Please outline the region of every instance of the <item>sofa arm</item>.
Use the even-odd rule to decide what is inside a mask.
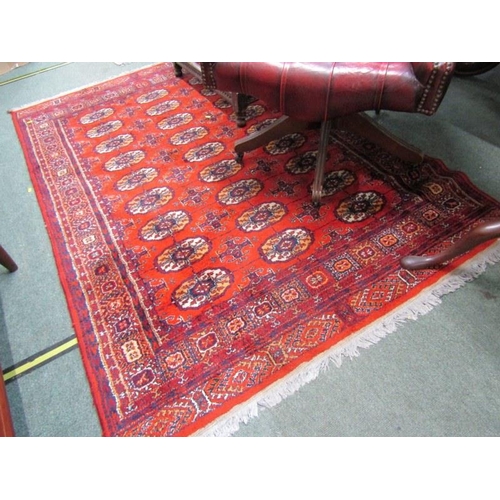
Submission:
[[[215,68],[216,62],[201,62],[200,65],[202,81],[205,88],[210,89],[216,89],[216,84],[214,72]]]
[[[455,62],[437,62],[433,63],[425,62],[413,62],[412,64],[415,75],[423,87],[422,93],[418,102],[416,111],[428,115],[434,114],[439,106],[444,96],[449,85],[454,72],[455,66]]]

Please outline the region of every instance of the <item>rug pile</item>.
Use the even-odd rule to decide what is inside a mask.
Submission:
[[[499,204],[473,186],[463,174],[449,171],[441,161],[429,158],[417,167],[408,165],[360,137],[338,132],[331,136],[323,202],[319,208],[311,204],[311,186],[320,133],[315,130],[289,135],[247,155],[238,163],[231,149],[235,140],[270,123],[278,116],[258,100],[249,107],[248,128],[239,130],[232,120],[230,105],[192,78],[177,79],[169,62],[153,66],[16,111],[11,112],[46,223],[104,436],[149,436],[226,435],[236,430],[239,423],[256,414],[260,404],[273,405],[312,378],[329,362],[340,363],[343,356],[353,356],[394,329],[399,321],[412,318],[436,304],[440,295],[458,287],[496,257],[489,242],[444,267],[411,272],[400,268],[399,259],[410,253],[439,252],[484,219],[500,215]]]

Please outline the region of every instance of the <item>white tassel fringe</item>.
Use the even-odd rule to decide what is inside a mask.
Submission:
[[[241,423],[247,423],[250,419],[258,416],[260,408],[268,408],[273,407],[305,385],[316,378],[323,371],[329,368],[330,364],[340,367],[344,358],[351,359],[360,355],[360,349],[367,349],[396,330],[398,326],[409,320],[417,320],[419,316],[426,314],[442,302],[441,297],[458,289],[482,274],[488,266],[500,261],[500,241],[499,241],[444,277],[440,282],[423,291],[416,297],[396,310],[341,342],[313,360],[298,367],[296,371],[267,388],[253,398],[235,408],[227,414],[199,431],[194,435],[209,437],[226,437],[231,435],[239,429]]]

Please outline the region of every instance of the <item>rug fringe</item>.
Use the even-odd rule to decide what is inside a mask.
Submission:
[[[272,385],[249,401],[236,407],[228,414],[195,433],[194,436],[213,437],[229,437],[239,429],[241,423],[248,423],[251,418],[257,417],[261,408],[270,408],[276,405],[316,378],[333,364],[339,368],[345,358],[351,359],[360,356],[360,349],[367,349],[395,331],[400,325],[410,320],[417,320],[419,316],[425,315],[442,302],[441,297],[455,291],[482,274],[488,266],[500,262],[500,240],[447,275],[437,284],[421,292],[418,296],[383,318],[374,326],[372,325],[360,331],[309,362],[304,364],[286,378]]]
[[[132,69],[118,74],[105,79],[93,82],[80,87],[77,87],[67,91],[27,104],[23,105],[20,107],[9,110],[8,113],[13,113],[21,111],[30,107],[39,105],[71,94],[77,92],[87,89],[90,87],[104,83],[136,72],[140,70],[146,69],[157,65],[164,64],[161,62],[157,62],[148,64],[139,68]],[[123,63],[113,62],[118,66],[122,66],[129,63]]]

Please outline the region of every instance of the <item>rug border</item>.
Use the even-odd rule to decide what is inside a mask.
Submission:
[[[93,394],[100,391],[94,376],[94,371],[84,349],[84,332],[80,325],[80,317],[76,311],[75,302],[69,280],[64,279],[59,270],[66,268],[59,254],[56,242],[59,236],[52,225],[47,222],[51,220],[50,214],[42,202],[42,196],[43,187],[36,177],[36,166],[29,157],[24,134],[20,122],[24,119],[17,115],[30,108],[42,105],[63,97],[67,97],[92,87],[101,85],[146,69],[167,64],[164,62],[156,62],[128,71],[122,72],[109,78],[98,81],[55,95],[37,101],[8,111],[11,117],[22,151],[27,171],[30,179],[33,184],[42,189],[34,189],[37,202],[47,234],[57,275],[66,301],[66,305],[73,329],[77,338],[80,355],[92,396],[92,401],[102,430],[101,434],[105,437],[112,437],[113,435],[107,423],[105,416],[106,412],[100,398],[96,398]]]
[[[64,277],[60,270],[65,270],[65,266],[59,254],[56,243],[59,236],[55,231],[53,225],[47,222],[51,220],[48,210],[44,205],[42,197],[42,190],[38,189],[34,189],[37,202],[42,217],[54,260],[55,270],[64,295],[68,312],[74,332],[78,341],[78,347],[91,393],[98,390],[94,377],[89,375],[92,373],[90,362],[81,346],[83,346],[83,331],[80,325],[80,318],[74,306],[75,302],[68,279]],[[35,173],[35,168],[30,159],[24,146],[24,136],[17,118],[13,112],[12,116],[18,139],[21,144],[28,172],[31,182],[39,188],[40,184]],[[92,401],[96,411],[101,427],[103,436],[111,436],[111,434],[104,417],[105,413],[99,399],[92,396]]]
[[[369,325],[358,330],[309,361],[305,361],[281,379],[272,383],[244,402],[236,405],[224,415],[217,417],[203,427],[189,435],[193,437],[229,437],[239,430],[241,423],[246,424],[253,418],[258,417],[261,410],[275,406],[315,379],[323,372],[330,368],[333,363],[339,369],[345,358],[352,359],[361,355],[360,349],[367,349],[396,331],[399,326],[410,320],[416,320],[429,312],[442,303],[441,297],[458,290],[484,273],[489,266],[500,262],[500,240],[492,240],[484,243],[445,266],[431,283],[412,297],[386,314],[381,316]]]

